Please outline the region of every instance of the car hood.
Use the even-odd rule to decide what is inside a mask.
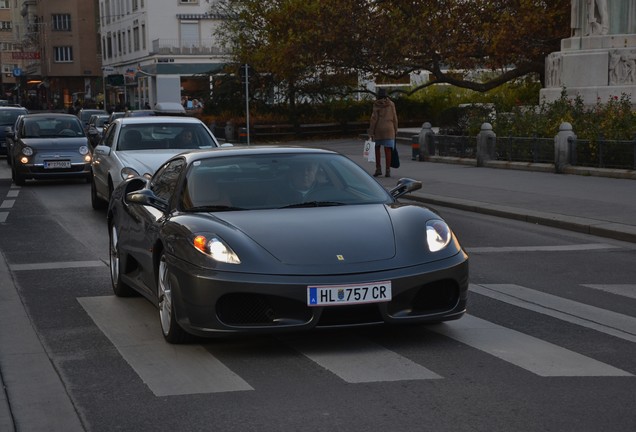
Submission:
[[[396,253],[396,245],[392,221],[385,205],[374,205],[289,209],[260,211],[257,223],[253,211],[216,213],[215,216],[241,231],[282,263],[290,265],[317,266],[362,263],[392,259]]]
[[[87,137],[60,137],[58,138],[24,138],[21,140],[24,145],[35,148],[40,151],[54,151],[62,149],[76,149],[83,145],[87,145]]]
[[[151,150],[127,151],[121,151],[117,153],[123,167],[131,167],[141,175],[146,173],[153,174],[166,160],[175,155],[185,151],[182,149],[153,149]]]

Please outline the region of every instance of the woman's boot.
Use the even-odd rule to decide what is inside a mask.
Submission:
[[[375,146],[374,151],[375,151],[376,169],[374,175],[373,173],[374,178],[382,175],[381,166],[380,149],[380,146]]]
[[[386,166],[386,170],[385,177],[390,177],[391,158],[392,152],[392,148],[388,147],[384,147],[385,152]]]

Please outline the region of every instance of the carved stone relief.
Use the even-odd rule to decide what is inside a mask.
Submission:
[[[632,85],[636,84],[636,50],[616,50],[610,51],[609,64],[609,85]]]
[[[559,52],[553,52],[547,56],[546,64],[545,87],[552,88],[557,87],[561,87],[562,54]]]

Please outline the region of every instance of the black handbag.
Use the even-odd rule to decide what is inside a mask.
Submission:
[[[392,149],[391,154],[391,162],[390,164],[391,168],[398,168],[400,167],[400,163],[399,156],[397,149],[397,143],[395,143]]]

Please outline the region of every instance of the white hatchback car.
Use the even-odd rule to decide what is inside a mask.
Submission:
[[[108,128],[103,138],[94,149],[92,165],[91,204],[94,209],[104,208],[110,199],[112,191],[126,178],[145,175],[149,177],[165,161],[175,155],[191,149],[208,149],[220,146],[216,138],[204,123],[198,119],[191,117],[148,116],[144,117],[128,117],[116,119]]]

